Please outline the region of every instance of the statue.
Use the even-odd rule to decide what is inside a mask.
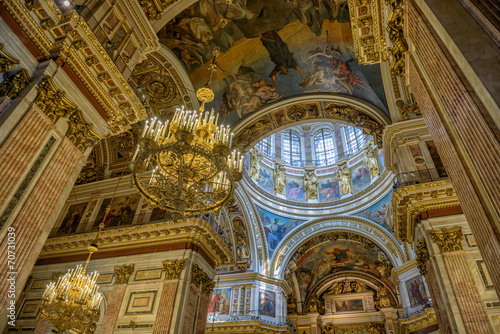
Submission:
[[[276,164],[275,167],[275,172],[274,189],[276,194],[280,194],[283,195],[285,194],[286,176],[286,170],[284,166]]]
[[[370,172],[370,175],[372,179],[376,177],[380,172],[379,166],[375,150],[373,146],[373,142],[370,140],[366,149],[365,154],[364,162],[365,164],[368,168]]]
[[[249,250],[247,246],[246,242],[243,236],[240,235],[238,238],[237,256],[239,259],[240,260],[246,260],[250,259],[250,255]]]
[[[364,292],[369,291],[368,287],[362,282],[358,281],[355,281],[356,285],[355,286],[355,292]]]
[[[306,306],[305,311],[307,313],[318,313],[318,301],[316,296],[314,294],[309,300]]]
[[[340,188],[341,193],[341,197],[343,195],[350,194],[352,191],[351,183],[350,181],[351,175],[346,163],[340,166],[339,165],[339,169],[337,173],[340,184],[341,190]]]
[[[327,293],[328,294],[341,294],[343,290],[343,285],[339,282],[337,281],[332,284]]]
[[[389,299],[387,290],[383,287],[379,287],[377,290],[377,292],[375,300],[375,304],[377,308],[378,309],[391,307],[391,304],[390,299]]]
[[[251,151],[251,158],[250,175],[255,181],[259,181],[258,180],[260,169],[260,165],[261,159],[262,157],[260,152],[255,148],[254,147]]]
[[[317,197],[318,184],[319,184],[317,177],[314,170],[311,170],[306,172],[305,177],[305,186],[307,199],[316,199]]]

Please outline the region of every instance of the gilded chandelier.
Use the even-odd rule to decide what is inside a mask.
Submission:
[[[102,295],[98,290],[98,285],[96,284],[98,273],[94,272],[89,275],[86,274],[86,269],[92,254],[98,250],[97,245],[94,243],[88,247],[90,253],[88,258],[84,267],[79,265],[74,269],[70,270],[63,276],[58,279],[57,283],[51,282],[47,287],[42,297],[41,312],[42,317],[46,318],[60,332],[68,331],[72,333],[85,334],[89,334],[94,333],[100,314],[99,307],[102,299]]]
[[[239,151],[231,150],[233,135],[228,127],[218,126],[218,115],[214,117],[214,111],[204,113],[204,103],[213,99],[213,94],[210,88],[204,87],[197,92],[202,104],[199,113],[178,108],[171,121],[162,122],[155,117],[147,121],[143,129],[139,143],[129,168],[133,173],[133,183],[138,190],[153,207],[157,207],[172,212],[172,216],[175,220],[194,215],[211,212],[218,210],[228,201],[234,190],[234,182],[241,180],[242,176],[242,158]],[[141,173],[150,169],[152,173]]]

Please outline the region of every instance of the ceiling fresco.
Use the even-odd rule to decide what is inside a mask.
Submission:
[[[243,117],[264,106],[278,100],[306,94],[331,92],[354,96],[376,105],[387,114],[379,65],[364,66],[359,64],[355,56],[347,0],[312,1],[308,0],[292,1],[279,0],[273,1],[258,0],[238,1],[228,6],[226,15],[228,23],[223,30],[220,25],[221,16],[226,10],[226,2],[221,0],[202,0],[186,9],[159,31],[158,35],[162,43],[172,50],[185,66],[195,87],[199,88],[207,82],[209,64],[218,40],[221,52],[217,59],[218,68],[214,75],[211,85],[215,93],[215,99],[210,106],[219,110],[227,124],[234,124]]]
[[[375,204],[368,208],[360,211],[354,215],[359,216],[376,223],[384,228],[388,231],[393,235],[394,233],[394,226],[392,216],[392,191],[385,196],[385,197]]]
[[[372,242],[362,237],[348,233],[343,233],[343,235],[337,240],[321,244],[314,247],[307,251],[297,259],[295,273],[299,287],[301,299],[305,300],[308,293],[312,288],[324,278],[332,274],[342,272],[360,272],[368,274],[383,282],[388,286],[393,286],[389,279],[390,277],[392,266],[388,257],[381,249]]]

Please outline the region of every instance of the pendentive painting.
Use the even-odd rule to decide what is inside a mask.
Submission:
[[[75,204],[70,206],[57,232],[56,236],[65,235],[75,233],[77,229],[88,203],[89,202],[81,203]]]
[[[386,229],[393,234],[394,230],[393,222],[391,218],[392,213],[389,208],[393,206],[391,204],[392,196],[392,192],[390,192],[381,200],[374,205],[367,209],[361,211],[355,214],[372,221],[375,222]]]
[[[368,169],[365,165],[362,164],[354,168],[352,172],[353,192],[354,193],[356,193],[364,189],[370,185],[371,183],[371,178],[370,173]]]
[[[276,293],[271,291],[264,290],[260,290],[259,311],[260,314],[266,316],[272,317],[274,318],[275,316],[276,304]]]
[[[196,89],[201,87],[206,83],[209,73],[207,68],[213,56],[213,50],[217,45],[221,52],[217,59],[218,70],[213,75],[211,84],[215,94],[214,107],[222,113],[224,124],[233,124],[258,109],[284,98],[310,93],[333,92],[357,97],[370,102],[387,113],[379,65],[363,66],[358,63],[355,54],[347,0],[328,2],[306,2],[282,0],[258,0],[236,1],[227,6],[225,1],[215,0],[202,0],[184,10],[158,31],[160,42],[169,48],[184,65]],[[220,23],[225,12],[228,24],[223,30]]]
[[[104,228],[121,227],[131,225],[134,219],[140,197],[140,194],[136,193],[134,194],[124,195],[113,198],[112,203],[110,198],[104,199],[93,226],[93,230],[97,230],[99,228],[99,224],[102,222],[104,217]],[[104,216],[106,208],[111,202],[111,210]]]
[[[405,282],[406,287],[411,307],[417,306],[427,301],[428,296],[421,276],[416,277],[411,279]]]
[[[287,176],[286,183],[286,198],[292,200],[301,201],[305,201],[304,183],[302,179],[290,177]]]
[[[219,289],[215,291],[215,296],[213,294],[209,305],[208,312],[220,315],[228,315],[229,313],[230,304],[231,288],[226,289]]]
[[[318,189],[319,201],[328,201],[338,199],[340,199],[340,191],[338,179],[331,177],[332,178],[321,179],[319,182]]]
[[[261,208],[257,207],[260,220],[263,225],[264,230],[266,237],[267,246],[268,246],[269,257],[271,257],[282,239],[298,226],[305,222],[304,220],[300,220],[279,216],[265,210]]]
[[[261,188],[270,193],[273,193],[274,189],[274,179],[273,172],[269,169],[261,166],[259,171],[258,184]]]

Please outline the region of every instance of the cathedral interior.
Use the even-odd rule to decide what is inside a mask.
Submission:
[[[0,325],[2,333],[72,333],[76,334],[147,333],[161,334],[228,333],[351,334],[500,333],[500,7],[496,1],[469,0],[0,0]]]

